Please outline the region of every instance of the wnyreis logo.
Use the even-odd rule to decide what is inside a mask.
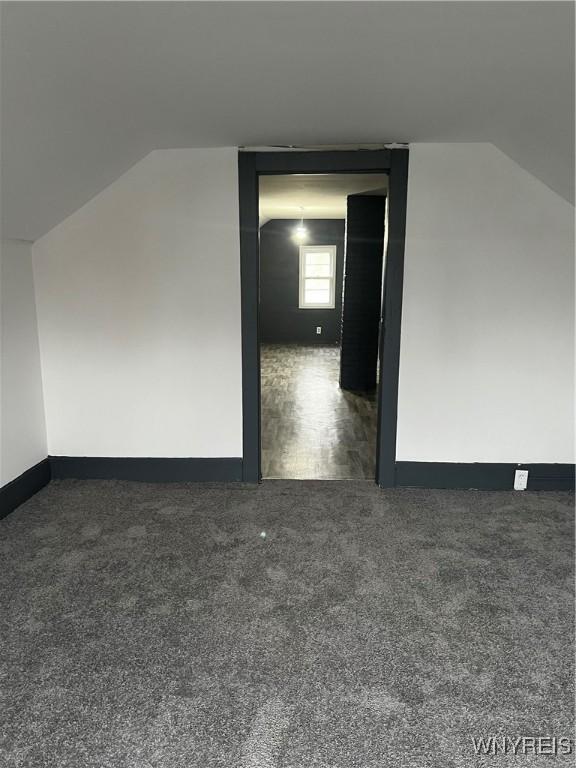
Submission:
[[[499,736],[487,736],[483,737],[472,737],[475,755],[568,755],[574,752],[574,740],[568,737],[538,736],[521,736],[517,737]]]

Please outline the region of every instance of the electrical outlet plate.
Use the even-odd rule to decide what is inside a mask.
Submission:
[[[321,334],[322,330],[321,326],[317,326],[316,329],[316,334],[319,335]]]
[[[528,478],[528,470],[516,470],[514,480],[514,490],[526,490],[527,486]]]

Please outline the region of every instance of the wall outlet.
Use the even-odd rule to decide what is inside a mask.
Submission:
[[[319,335],[320,335],[322,331],[322,327],[321,326],[317,326],[316,329],[316,334]]]
[[[515,470],[514,487],[515,490],[526,490],[527,486],[528,478],[528,470]]]

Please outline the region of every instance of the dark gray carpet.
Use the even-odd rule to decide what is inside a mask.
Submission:
[[[270,481],[259,487],[56,481],[0,524],[2,581],[1,728],[0,765],[63,768],[216,768],[437,768],[506,765],[572,765],[573,757],[474,756],[472,736],[572,736],[573,626],[573,496],[559,493],[381,491],[369,482],[324,482]]]

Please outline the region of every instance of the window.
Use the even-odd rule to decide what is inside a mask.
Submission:
[[[315,246],[301,245],[299,251],[300,264],[299,279],[299,308],[310,309],[318,308],[331,309],[335,307],[335,279],[336,257],[336,246]]]

